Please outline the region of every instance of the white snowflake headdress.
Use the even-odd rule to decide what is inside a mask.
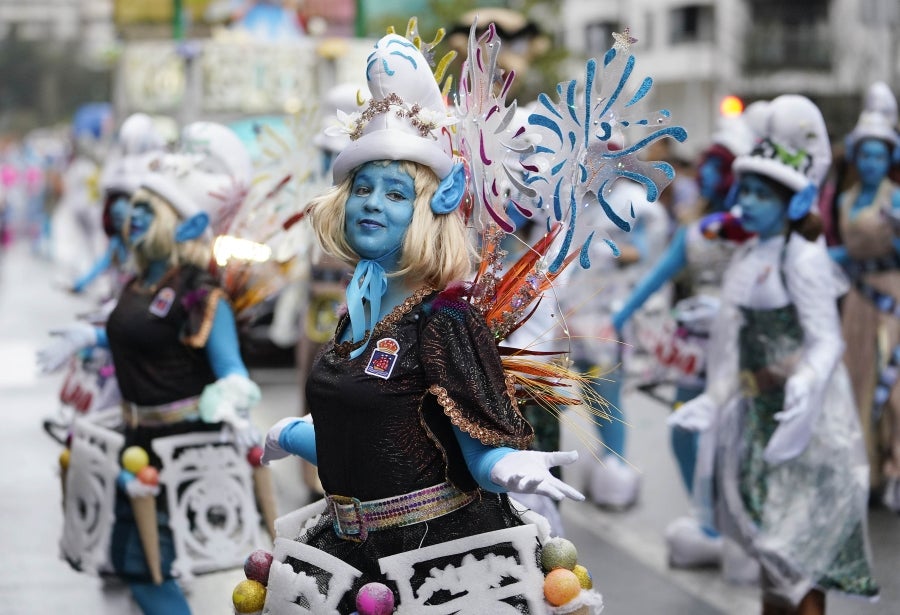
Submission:
[[[674,178],[674,169],[664,161],[641,160],[638,156],[657,140],[670,137],[682,143],[688,135],[681,126],[670,126],[670,112],[664,109],[646,113],[647,99],[653,80],[646,76],[635,90],[627,88],[636,63],[629,46],[636,41],[627,33],[614,35],[617,42],[607,51],[600,67],[595,59],[587,61],[584,81],[573,80],[557,85],[558,102],[542,93],[524,128],[513,123],[517,102],[505,103],[515,73],[502,74],[496,64],[501,45],[492,24],[477,41],[473,24],[460,90],[460,147],[471,168],[476,220],[497,225],[502,231],[511,232],[514,228],[506,198],[497,187],[508,180],[522,197],[511,204],[525,217],[547,220],[548,228],[556,224],[562,231],[548,268],[551,273],[562,269],[574,242],[580,209],[599,206],[610,220],[627,232],[632,222],[619,216],[606,200],[616,180],[627,180],[643,185],[649,202],[655,202],[661,192]],[[586,249],[593,236],[587,228],[588,234],[580,249],[582,266],[589,266]],[[511,166],[509,152],[519,153],[519,162]]]

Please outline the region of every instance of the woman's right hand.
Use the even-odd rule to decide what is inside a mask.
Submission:
[[[97,329],[88,323],[78,322],[50,331],[50,335],[58,339],[54,342],[38,350],[37,357],[38,369],[45,374],[52,373],[63,367],[73,355],[83,349],[95,346],[98,341]]]

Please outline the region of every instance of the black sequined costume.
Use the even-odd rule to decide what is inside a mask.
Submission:
[[[467,468],[452,430],[453,424],[485,444],[527,448],[535,434],[516,407],[510,382],[505,378],[496,344],[480,314],[469,304],[423,288],[374,326],[366,351],[354,359],[349,356],[354,344],[328,342],[313,365],[306,389],[308,404],[315,421],[319,474],[327,493],[366,501],[400,495],[448,481],[464,492],[478,493],[474,502],[443,516],[413,525],[371,532],[365,542],[351,542],[336,535],[332,523],[332,513],[327,511],[319,523],[298,539],[323,550],[364,572],[358,584],[376,580],[386,582],[379,571],[377,559],[404,551],[521,524],[518,515],[510,509],[506,496],[480,490]],[[398,351],[388,379],[365,373],[379,340],[389,338],[396,340]],[[352,612],[351,591],[342,604]],[[338,333],[349,323],[345,316],[338,325]]]

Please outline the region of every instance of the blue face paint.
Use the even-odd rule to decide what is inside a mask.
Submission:
[[[762,238],[769,238],[784,231],[786,224],[786,214],[787,203],[783,196],[767,180],[757,175],[750,174],[740,177],[737,199],[741,209],[741,225],[746,231],[757,234]]]
[[[131,207],[130,201],[127,196],[121,195],[116,197],[110,206],[109,213],[112,226],[116,233],[125,234],[124,224],[129,214]]]
[[[375,260],[394,253],[393,262],[381,262],[388,273],[400,258],[400,248],[412,218],[415,198],[414,179],[401,169],[399,161],[386,164],[379,162],[370,162],[360,167],[353,180],[350,196],[345,206],[345,233],[348,244],[362,259]]]
[[[151,205],[148,202],[140,201],[132,205],[130,221],[130,226],[128,230],[129,240],[131,244],[135,244],[141,240],[146,234],[151,226],[155,218],[155,213]]]
[[[716,192],[722,180],[723,172],[722,174],[723,161],[715,156],[708,156],[698,170],[698,182],[700,195],[708,200],[713,200],[716,196]]]
[[[891,162],[891,154],[887,143],[877,139],[866,139],[861,142],[856,153],[856,165],[862,186],[874,187],[878,185],[888,173]]]

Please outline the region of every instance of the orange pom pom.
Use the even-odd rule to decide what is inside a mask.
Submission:
[[[575,573],[570,570],[563,568],[556,568],[546,575],[543,588],[545,597],[548,602],[556,607],[565,604],[578,596],[582,588],[579,580]]]
[[[136,474],[137,479],[142,483],[148,485],[157,485],[159,482],[159,477],[158,470],[153,466],[147,465]]]

